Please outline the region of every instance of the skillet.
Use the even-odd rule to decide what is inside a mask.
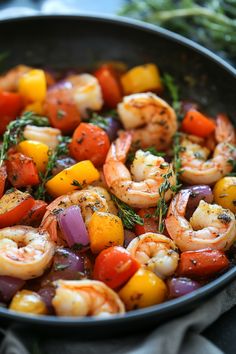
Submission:
[[[213,115],[218,112],[226,111],[236,125],[236,107],[235,103],[236,85],[236,70],[223,60],[204,48],[178,35],[157,27],[132,20],[126,20],[114,17],[101,17],[88,15],[72,16],[53,16],[37,16],[14,19],[0,20],[0,46],[1,52],[8,52],[9,56],[1,66],[1,70],[6,70],[17,64],[22,63],[27,65],[47,67],[58,69],[78,67],[84,69],[93,68],[96,63],[101,61],[116,60],[125,62],[130,66],[151,62],[156,62],[162,72],[170,73],[176,80],[180,88],[181,98],[199,102],[203,110]],[[109,335],[144,329],[191,310],[196,307],[203,301],[221,290],[236,277],[236,266],[232,268],[210,283],[192,293],[156,306],[138,310],[128,313],[124,316],[114,316],[108,319],[84,318],[69,318],[27,315],[12,312],[0,307],[0,321],[10,323],[20,323],[31,327],[62,332],[69,332],[76,330],[77,336],[84,335],[89,331],[93,337],[103,334]]]

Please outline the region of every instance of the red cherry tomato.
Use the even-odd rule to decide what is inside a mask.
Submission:
[[[115,71],[111,66],[107,65],[102,65],[94,74],[94,75],[97,79],[98,80],[101,87],[104,100],[106,105],[110,108],[115,108],[120,101],[122,100],[122,96],[121,87],[118,76]]]
[[[156,208],[148,208],[146,209],[140,209],[137,213],[143,220],[144,224],[142,225],[136,224],[135,227],[135,232],[136,236],[149,232],[153,232],[156,233],[157,231],[157,218],[155,215]]]
[[[122,247],[118,246],[114,246],[106,249],[101,252],[97,257],[95,262],[94,271],[93,276],[94,274],[94,279],[99,280],[103,282],[107,285],[113,289],[119,287],[127,281],[128,281],[131,276],[138,270],[140,266],[139,262],[134,259],[127,250]]]
[[[110,146],[110,142],[107,133],[99,127],[89,123],[81,123],[74,132],[70,146],[70,152],[72,157],[79,161],[86,160],[90,160],[96,166],[102,165],[105,161],[106,156]]]
[[[21,97],[18,93],[6,92],[1,92],[0,90],[0,136],[4,133],[7,126],[10,122],[11,121],[15,119],[20,112],[22,108],[22,101]]]

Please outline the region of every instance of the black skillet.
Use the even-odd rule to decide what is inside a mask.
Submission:
[[[112,17],[83,16],[37,16],[25,18],[4,20],[0,21],[0,52],[8,52],[9,56],[0,70],[8,69],[17,64],[22,63],[34,66],[44,66],[58,69],[78,67],[91,69],[99,61],[117,60],[125,62],[130,66],[150,62],[157,63],[162,72],[170,73],[175,77],[181,90],[181,98],[199,102],[202,108],[210,114],[214,114],[221,111],[227,112],[236,123],[236,71],[227,63],[207,50],[180,36],[160,28],[135,21],[119,19]],[[77,336],[86,334],[89,330],[93,337],[102,333],[108,335],[143,329],[184,313],[196,307],[203,301],[222,289],[236,277],[236,267],[234,267],[207,285],[184,297],[155,306],[130,312],[123,316],[117,316],[107,319],[85,318],[69,318],[27,315],[15,313],[0,307],[0,320],[28,325],[47,330],[55,330],[61,332],[75,330]]]

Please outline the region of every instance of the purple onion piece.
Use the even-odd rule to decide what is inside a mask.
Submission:
[[[185,189],[187,189],[191,191],[186,210],[185,216],[188,220],[190,218],[198,206],[200,201],[203,200],[208,203],[212,203],[213,201],[213,194],[211,188],[207,185],[197,185],[193,186],[190,186]]]
[[[71,247],[75,245],[88,246],[89,242],[89,237],[88,232],[84,223],[80,208],[79,206],[72,206],[67,208],[60,213],[58,217],[59,225],[65,239],[69,247]]]
[[[135,238],[136,238],[136,237],[135,233],[129,230],[125,229],[124,232],[124,246],[125,248],[128,247],[129,243]]]
[[[41,288],[38,292],[42,300],[46,305],[50,315],[54,313],[54,310],[52,304],[52,300],[55,295],[55,288],[52,286],[46,286],[48,287]]]
[[[107,121],[107,127],[103,130],[105,130],[111,142],[115,140],[118,136],[118,132],[121,128],[122,130],[122,125],[120,121],[111,117],[105,117],[107,118],[103,118]]]
[[[8,303],[16,293],[19,290],[24,286],[25,282],[25,281],[21,279],[8,276],[0,276],[0,302]]]
[[[84,271],[84,259],[82,255],[77,254],[71,250],[63,248],[59,248],[54,255],[52,267],[49,273],[44,276],[41,282],[41,287],[46,287],[51,286],[52,282],[59,279],[72,280],[80,279],[81,275]]]
[[[169,290],[169,294],[170,298],[177,298],[192,292],[195,290],[196,290],[202,286],[196,281],[192,280],[188,278],[178,277],[180,278],[174,278],[170,279],[167,281],[167,285]]]

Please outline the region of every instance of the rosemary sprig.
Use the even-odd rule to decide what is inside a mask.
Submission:
[[[169,74],[168,73],[164,73],[162,80],[164,84],[168,90],[172,100],[172,106],[175,111],[178,118],[178,120],[182,120],[181,113],[181,102],[179,96],[179,88],[176,84],[173,77]]]
[[[38,116],[36,115],[32,112],[26,112],[19,118],[9,123],[3,136],[3,140],[1,149],[0,154],[0,166],[2,166],[3,162],[7,157],[7,152],[10,147],[16,145],[21,141],[24,140],[23,132],[26,125],[44,126],[48,126],[49,124],[48,119],[45,117]]]
[[[157,203],[157,207],[155,212],[155,216],[158,217],[158,232],[162,233],[164,229],[164,217],[166,216],[168,209],[168,208],[167,204],[165,200],[165,195],[167,191],[171,189],[171,185],[169,179],[172,175],[173,174],[172,170],[167,170],[169,171],[161,176],[165,179],[164,180],[163,183],[160,185],[159,190],[159,195],[160,197]]]
[[[36,199],[38,199],[45,200],[46,196],[46,192],[45,187],[46,182],[52,177],[52,173],[53,169],[56,165],[57,160],[60,156],[69,154],[68,153],[68,145],[71,139],[70,137],[65,136],[61,137],[59,143],[55,149],[56,150],[50,150],[49,153],[48,163],[44,174],[40,174],[41,182],[34,194]]]
[[[118,216],[121,218],[124,225],[127,229],[133,229],[135,225],[136,224],[143,225],[143,219],[138,215],[135,212],[132,208],[113,195],[111,195],[112,200],[113,200],[116,205],[118,209]]]

